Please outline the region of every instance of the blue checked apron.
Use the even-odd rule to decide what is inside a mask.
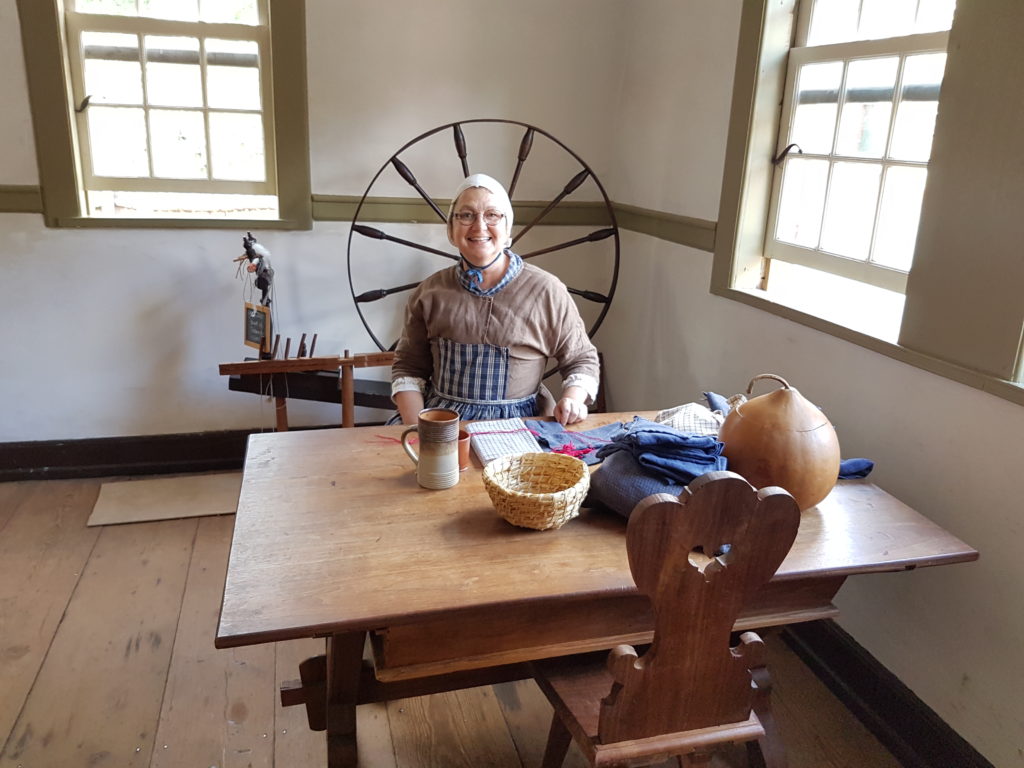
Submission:
[[[446,339],[438,339],[439,369],[435,372],[433,386],[426,399],[426,407],[441,407],[457,411],[464,420],[502,419],[537,415],[536,394],[517,399],[506,398],[508,375],[509,349],[485,344],[463,344]]]
[[[458,412],[462,420],[487,420],[534,416],[537,412],[537,395],[533,394],[523,398],[511,399],[506,397],[507,390],[509,349],[485,344],[463,344],[446,339],[438,339],[439,364],[425,398],[425,408],[446,408]],[[400,423],[400,417],[396,414],[387,423]]]

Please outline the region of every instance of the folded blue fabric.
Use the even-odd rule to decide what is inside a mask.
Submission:
[[[684,484],[673,483],[669,484],[647,472],[628,451],[621,451],[610,454],[604,461],[600,468],[592,473],[590,491],[584,506],[602,505],[623,516],[628,518],[638,503],[646,497],[656,493],[667,493],[677,496],[683,491]]]
[[[694,478],[709,471],[726,469],[726,459],[721,454],[723,445],[712,436],[687,434],[674,428],[634,416],[633,421],[623,426],[621,432],[611,437],[613,441],[597,450],[598,458],[603,459],[619,451],[629,452],[644,469],[668,483],[687,483]]]
[[[731,409],[730,408],[727,398],[719,394],[712,392],[704,392],[703,394],[708,404],[708,408],[713,411],[721,411],[722,413],[727,415]]]
[[[529,420],[527,426],[545,451],[559,451],[568,445],[572,455],[576,456],[589,465],[598,464],[601,460],[596,453],[598,449],[610,442],[613,436],[621,432],[624,425],[620,422],[584,431],[570,431],[557,422],[537,421]]]
[[[874,462],[868,459],[862,458],[850,458],[852,459],[841,460],[839,470],[839,479],[848,479],[863,478],[868,476],[874,467]]]

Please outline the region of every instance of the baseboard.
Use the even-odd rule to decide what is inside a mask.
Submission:
[[[845,705],[901,763],[904,768],[995,768],[909,689],[831,619],[788,626],[782,634],[788,645]]]
[[[5,443],[0,445],[0,481],[57,479],[148,474],[183,473],[237,469],[242,466],[248,435],[259,430],[228,431],[162,435]]]
[[[249,435],[268,430],[252,429],[161,435],[0,443],[0,482],[24,480],[41,480],[155,474],[186,473],[238,469],[242,467]]]

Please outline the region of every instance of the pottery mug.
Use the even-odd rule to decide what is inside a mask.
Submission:
[[[428,408],[419,412],[416,424],[409,427],[402,434],[402,446],[416,467],[417,480],[420,486],[430,489],[447,489],[458,483],[460,470],[458,445],[459,435],[459,414],[452,410],[440,408]],[[414,432],[419,434],[419,454],[410,446],[409,439]]]

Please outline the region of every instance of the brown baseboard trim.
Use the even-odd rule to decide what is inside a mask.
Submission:
[[[0,444],[0,481],[59,479],[149,474],[184,473],[237,469],[241,467],[249,434],[260,430],[237,430],[215,432],[48,441],[16,442]]]
[[[843,703],[899,761],[906,768],[995,768],[909,689],[831,619],[788,626],[782,635],[788,645]]]
[[[186,473],[238,469],[242,467],[249,435],[269,431],[265,429],[252,429],[179,434],[0,443],[0,482],[155,474]]]

